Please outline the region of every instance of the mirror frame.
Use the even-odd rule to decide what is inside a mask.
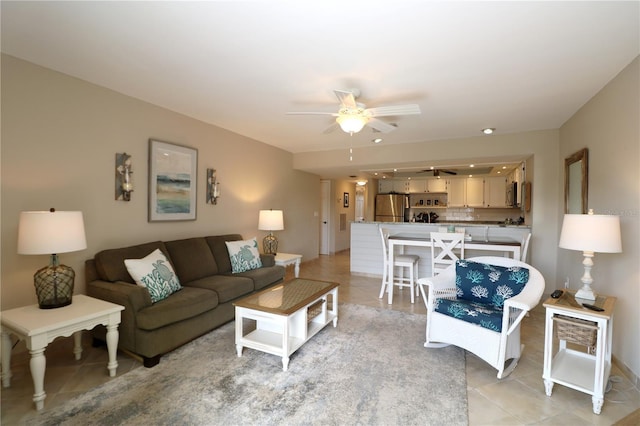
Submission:
[[[582,150],[578,151],[565,159],[565,213],[569,213],[570,185],[570,166],[581,161],[581,201],[582,202],[581,211],[582,215],[587,213],[588,199],[588,148],[583,148]]]

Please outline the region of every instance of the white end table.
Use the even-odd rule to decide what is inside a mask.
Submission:
[[[611,369],[613,314],[616,297],[598,295],[596,301],[584,301],[602,308],[603,312],[593,311],[583,307],[576,299],[574,290],[565,290],[563,295],[557,299],[550,298],[543,304],[546,310],[545,344],[543,378],[547,397],[551,396],[553,387],[555,383],[592,395],[593,413],[600,414],[604,399],[605,390]],[[557,325],[557,315],[561,316],[560,321],[575,319],[589,321],[595,324],[592,328],[596,330],[595,355],[568,348],[566,340],[559,340],[557,354],[553,354],[554,329]]]
[[[34,391],[33,400],[38,411],[43,408],[46,395],[44,391],[44,379],[46,363],[44,352],[48,344],[58,337],[74,335],[74,352],[76,361],[82,358],[81,331],[93,329],[96,325],[104,325],[107,329],[106,337],[109,359],[107,366],[111,377],[115,377],[118,364],[116,358],[119,335],[118,328],[121,318],[122,306],[83,295],[75,295],[71,304],[62,308],[50,309],[40,309],[37,304],[3,311],[1,317],[2,351],[2,383],[4,387],[10,387],[11,372],[10,368],[12,343],[11,345],[10,334],[16,335],[20,340],[24,340],[31,355],[30,368],[34,385]]]
[[[299,278],[299,272],[302,255],[298,254],[282,253],[277,253],[275,257],[275,263],[278,265],[284,266],[285,268],[289,265],[294,265],[295,278]]]

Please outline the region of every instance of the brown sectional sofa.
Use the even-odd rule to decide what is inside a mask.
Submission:
[[[234,319],[233,302],[237,299],[283,281],[285,269],[275,264],[274,256],[261,254],[262,268],[235,274],[231,272],[231,265],[225,241],[243,240],[239,234],[192,238],[164,242],[159,241],[133,246],[102,251],[86,262],[87,295],[125,306],[119,328],[119,347],[142,357],[145,367],[152,367],[158,363],[162,355]],[[183,289],[152,305],[148,289],[136,285],[125,267],[124,260],[142,258],[154,251],[159,248],[171,263]],[[105,327],[95,327],[94,338],[105,341]]]

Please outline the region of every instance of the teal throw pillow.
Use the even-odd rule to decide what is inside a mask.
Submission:
[[[233,273],[238,273],[259,268],[262,266],[256,238],[255,237],[249,240],[231,241],[225,242],[229,255]]]
[[[124,262],[128,272],[135,281],[137,285],[147,288],[151,297],[152,303],[155,303],[166,298],[173,293],[181,289],[182,287],[170,263],[160,249],[156,249],[149,255],[141,259],[125,259]]]
[[[458,260],[456,263],[456,282],[457,298],[487,304],[491,304],[502,309],[505,300],[519,294],[523,289],[529,279],[529,269],[517,266],[505,267],[464,260]]]

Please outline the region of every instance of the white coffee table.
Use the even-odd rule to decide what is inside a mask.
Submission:
[[[10,387],[11,372],[10,367],[12,346],[10,336],[12,334],[25,341],[31,355],[30,368],[34,385],[34,391],[33,400],[38,411],[43,408],[46,395],[44,391],[44,379],[46,363],[44,352],[48,344],[58,337],[74,335],[74,352],[76,361],[82,358],[81,331],[93,329],[96,325],[104,325],[107,329],[106,336],[109,360],[107,366],[110,376],[115,377],[118,364],[116,358],[119,335],[117,330],[121,319],[122,306],[83,295],[75,295],[71,305],[54,309],[40,309],[37,304],[13,309],[2,312],[1,321],[2,347],[2,383],[4,387]]]
[[[235,309],[236,348],[238,357],[242,356],[243,347],[247,347],[282,357],[283,372],[288,370],[289,356],[332,321],[335,328],[338,320],[338,283],[301,279],[295,279],[248,296],[234,303]],[[244,319],[255,321],[255,330],[245,330]]]
[[[298,254],[282,253],[277,253],[275,257],[275,263],[278,265],[284,266],[285,268],[290,265],[294,265],[295,278],[299,278],[299,274],[300,266],[302,255]]]

